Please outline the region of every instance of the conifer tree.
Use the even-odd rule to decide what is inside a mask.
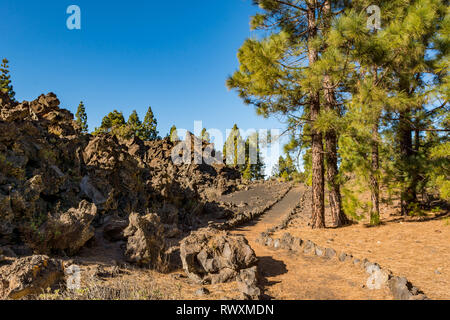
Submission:
[[[242,138],[240,134],[240,130],[235,123],[223,147],[223,158],[225,163],[230,166],[235,167],[240,167],[244,164],[245,166],[245,146]]]
[[[201,133],[201,137],[200,137],[202,141],[206,143],[210,143],[210,136],[206,129],[207,128],[203,128]]]
[[[15,93],[13,89],[13,87],[11,83],[11,77],[9,73],[9,62],[6,58],[2,60],[2,64],[0,66],[0,90],[4,93],[8,94],[9,98],[14,101],[15,101]]]
[[[84,133],[88,133],[87,115],[86,112],[85,107],[83,102],[81,101],[77,109],[77,111],[75,117],[75,121],[81,129],[81,132]]]
[[[114,135],[123,136],[123,133],[126,125],[124,117],[122,113],[116,110],[114,110],[111,112],[106,116],[102,119],[101,126],[95,130],[94,134],[105,133],[110,133]]]
[[[175,125],[174,125],[170,128],[169,135],[170,141],[174,142],[179,141],[179,138],[177,133],[177,129]]]
[[[265,176],[264,171],[265,165],[262,158],[260,147],[260,142],[258,133],[254,133],[246,139],[245,144],[245,165],[241,169],[243,176],[250,180],[257,180],[264,179]]]
[[[303,136],[308,131],[309,143],[311,150],[312,176],[312,228],[325,228],[324,211],[324,159],[323,132],[315,125],[321,113],[321,93],[324,83],[323,72],[318,72],[317,68],[312,68],[318,61],[321,48],[318,38],[325,29],[329,27],[331,12],[325,12],[325,3],[313,0],[298,1],[294,0],[256,0],[255,2],[264,12],[253,16],[251,24],[254,29],[261,29],[269,31],[269,35],[260,40],[248,39],[240,49],[238,55],[240,66],[238,71],[227,82],[229,88],[237,89],[241,98],[247,103],[255,105],[258,113],[266,117],[276,114],[287,117],[289,122],[293,129],[303,131]]]
[[[136,110],[133,110],[128,119],[126,125],[126,138],[136,137],[140,137],[141,132],[142,128],[142,123],[140,120]]]
[[[144,141],[151,141],[159,139],[157,128],[157,120],[154,115],[151,107],[149,105],[149,107],[143,122],[142,123],[141,131],[140,136]]]

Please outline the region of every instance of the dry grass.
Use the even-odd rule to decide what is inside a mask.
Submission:
[[[48,300],[196,300],[223,299],[227,297],[232,298],[237,298],[237,292],[236,283],[209,285],[203,286],[208,289],[212,294],[197,297],[196,292],[201,286],[193,283],[180,272],[168,274],[163,274],[156,271],[134,268],[126,270],[122,270],[122,273],[113,277],[103,278],[96,276],[94,271],[98,265],[90,265],[82,267],[82,277],[80,290],[68,290],[63,284],[60,289],[47,290],[37,297],[29,297],[29,299]]]

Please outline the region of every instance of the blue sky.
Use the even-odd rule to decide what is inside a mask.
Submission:
[[[150,104],[158,120],[158,128],[162,136],[166,135],[172,125],[192,131],[195,120],[201,120],[206,128],[216,128],[224,132],[235,123],[242,129],[262,129],[283,128],[276,119],[264,119],[256,115],[253,107],[244,105],[235,92],[227,89],[225,85],[226,78],[238,67],[237,51],[245,39],[252,35],[249,29],[249,18],[258,11],[249,0],[173,0],[169,2],[148,0],[111,1],[63,0],[32,1],[0,0],[0,25],[3,36],[0,55],[9,59],[14,88],[18,100],[32,100],[42,93],[55,92],[61,101],[61,106],[75,112],[80,100],[84,101],[88,115],[88,123],[91,130],[99,125],[103,116],[114,109],[122,111],[126,118],[135,108],[142,120]],[[81,30],[67,30],[67,7],[74,4],[81,8]]]

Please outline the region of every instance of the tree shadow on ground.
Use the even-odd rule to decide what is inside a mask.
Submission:
[[[259,261],[258,262],[259,275],[260,275],[259,285],[262,291],[265,292],[267,288],[276,284],[281,281],[270,281],[266,278],[273,277],[287,273],[288,271],[284,262],[279,260],[273,259],[273,257],[267,256],[262,257],[258,257]],[[274,298],[263,292],[262,299],[265,300],[269,300]]]

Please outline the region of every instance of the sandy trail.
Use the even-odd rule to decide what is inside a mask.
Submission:
[[[292,253],[283,250],[277,251],[270,250],[256,242],[259,235],[270,227],[277,226],[297,204],[305,188],[301,186],[294,188],[280,201],[258,219],[233,230],[232,233],[245,236],[259,259],[258,267],[263,277],[262,284],[265,296],[272,299],[305,299],[310,300],[341,299],[393,299],[386,289],[372,291],[362,287],[368,277],[363,271],[349,264],[340,263],[332,260],[328,261],[318,257]]]

